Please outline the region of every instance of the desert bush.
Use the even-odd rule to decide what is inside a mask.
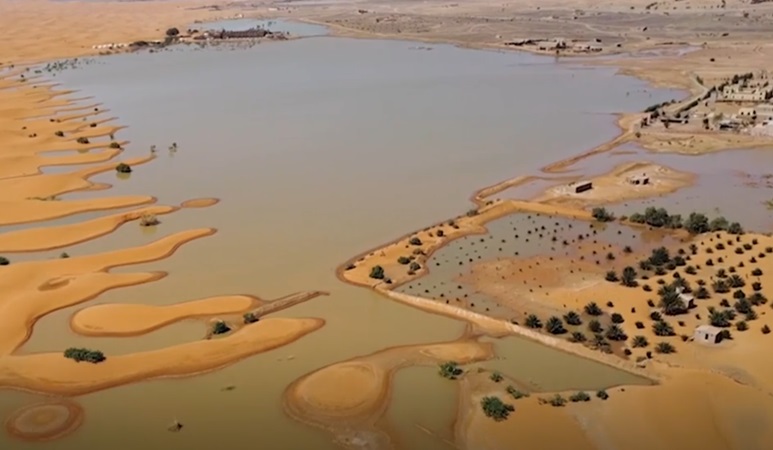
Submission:
[[[76,348],[72,347],[64,350],[64,357],[73,360],[77,362],[87,362],[95,364],[105,361],[106,357],[104,356],[103,352],[96,350],[92,350],[84,348]]]
[[[439,366],[439,374],[443,377],[452,380],[456,379],[463,374],[463,370],[459,367],[458,363],[453,361],[449,361],[444,363]]]
[[[507,419],[510,413],[514,411],[514,406],[503,402],[502,400],[497,397],[491,396],[486,396],[481,400],[481,404],[484,414],[488,417],[496,421],[502,421]]]

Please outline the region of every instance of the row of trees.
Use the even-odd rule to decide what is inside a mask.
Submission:
[[[647,207],[643,213],[635,213],[627,218],[630,222],[648,225],[657,228],[662,228],[679,229],[683,228],[692,234],[700,234],[712,231],[726,231],[731,234],[743,234],[744,230],[738,222],[730,222],[725,218],[720,216],[710,220],[705,214],[694,212],[690,213],[685,220],[681,214],[669,214],[665,208]],[[598,207],[592,209],[592,215],[598,222],[608,222],[616,219],[613,214],[602,207]]]

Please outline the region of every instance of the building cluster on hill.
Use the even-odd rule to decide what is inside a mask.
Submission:
[[[702,97],[693,99],[688,103],[667,102],[652,106],[644,111],[649,113],[649,117],[642,120],[641,127],[648,127],[659,123],[667,129],[673,125],[690,132],[704,130],[746,132],[750,134],[765,136],[773,136],[773,84],[767,71],[760,71],[734,75],[720,84],[707,89]]]

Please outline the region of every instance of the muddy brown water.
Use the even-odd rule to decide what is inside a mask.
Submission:
[[[679,213],[686,217],[690,212],[701,212],[712,218],[723,214],[729,221],[739,221],[747,230],[766,232],[773,230],[773,212],[769,203],[773,198],[773,155],[770,148],[754,149],[734,149],[697,156],[686,154],[674,154],[650,152],[631,144],[625,144],[611,152],[593,156],[572,166],[568,175],[590,178],[602,175],[621,164],[635,162],[650,162],[697,175],[696,183],[673,193],[641,200],[628,200],[611,204],[606,207],[618,216],[641,212],[648,206],[663,207],[673,213]],[[503,191],[496,197],[526,199],[533,198],[551,187],[567,183],[553,178],[546,180],[539,180]]]
[[[190,243],[163,261],[116,269],[120,271],[165,270],[171,274],[158,282],[109,292],[89,303],[136,302],[161,305],[214,295],[244,293],[272,299],[300,290],[328,290],[330,294],[276,315],[322,317],[328,322],[323,329],[290,345],[201,376],[136,383],[76,398],[86,409],[85,423],[72,437],[43,444],[20,442],[2,434],[0,447],[18,449],[140,448],[165,450],[222,447],[241,449],[263,444],[275,450],[333,449],[329,436],[286,419],[281,408],[281,393],[292,380],[327,364],[392,346],[454,339],[463,333],[463,323],[399,305],[368,291],[343,284],[334,277],[335,266],[355,254],[414,229],[467,210],[469,194],[476,189],[594,147],[617,134],[613,113],[639,110],[649,104],[680,96],[679,92],[651,89],[638,80],[615,75],[612,69],[579,69],[534,55],[467,50],[441,45],[419,52],[416,43],[315,37],[233,51],[182,50],[104,57],[99,63],[60,73],[56,80],[102,102],[128,127],[116,137],[130,140],[125,157],[147,155],[151,144],[158,145],[158,160],[137,167],[127,180],[108,172],[92,179],[114,185],[111,191],[72,193],[62,199],[135,194],[156,195],[160,203],[175,204],[194,197],[219,197],[223,201],[213,208],[184,210],[164,217],[154,233],[132,223],[103,238],[53,251],[9,256],[14,261],[57,257],[63,250],[74,256],[144,244],[172,232],[197,227],[217,227],[217,235]],[[51,314],[39,321],[23,352],[58,351],[73,345],[99,348],[109,355],[154,349],[199,338],[205,330],[199,322],[183,322],[138,338],[83,338],[72,333],[65,322],[81,305]],[[424,395],[445,396],[442,380],[408,371],[398,379],[396,409],[411,409]],[[398,433],[410,441],[415,430],[414,416],[391,413]],[[2,415],[28,398],[2,391]],[[421,424],[436,430],[447,424],[449,411],[439,411]],[[56,220],[44,224],[70,223],[106,213],[89,213]],[[181,433],[168,433],[167,427],[175,418],[186,425]],[[524,353],[524,358],[567,358],[536,351]],[[446,448],[444,444],[421,441],[421,449]],[[178,143],[177,153],[166,150],[173,141]],[[79,169],[45,168],[46,173]],[[567,381],[576,374],[564,370]]]

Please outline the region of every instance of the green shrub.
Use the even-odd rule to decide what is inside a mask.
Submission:
[[[254,313],[250,312],[243,314],[243,320],[245,324],[251,324],[259,321],[259,317]]]
[[[608,399],[609,397],[608,393],[604,390],[599,390],[596,394],[597,398],[604,400]]]
[[[380,265],[377,265],[372,268],[370,272],[369,277],[375,279],[384,279],[385,275],[384,270]]]
[[[580,391],[570,396],[569,398],[571,402],[586,402],[591,400],[591,397],[587,393],[583,391]]]
[[[216,335],[218,335],[227,333],[232,330],[231,329],[224,321],[217,321],[213,324],[212,329],[212,333]]]
[[[64,132],[60,131],[56,131],[54,134],[56,135],[54,136],[60,137],[64,137]]]
[[[538,316],[534,315],[533,313],[526,317],[525,324],[528,328],[537,329],[543,328],[542,327],[542,323]]]
[[[5,257],[0,256],[0,266],[5,266],[10,264],[10,260]]]
[[[119,163],[116,167],[116,171],[119,173],[131,173],[132,169],[128,164],[124,163]]]
[[[443,377],[452,380],[454,380],[461,375],[462,375],[463,371],[456,362],[452,361],[444,363],[439,366],[439,374]]]
[[[102,362],[106,360],[106,358],[102,352],[97,350],[91,350],[84,348],[75,348],[71,347],[64,351],[64,357],[71,359],[77,362],[81,362],[83,361],[88,362],[94,364]]]
[[[648,346],[650,344],[645,336],[638,335],[633,338],[632,345],[635,348],[643,348]]]
[[[490,375],[490,379],[496,383],[497,383],[501,382],[504,378],[502,374],[496,371]]]
[[[420,238],[414,236],[409,240],[409,244],[416,246],[418,246],[422,245],[422,242]]]
[[[409,257],[404,256],[400,256],[397,260],[398,263],[404,265],[410,264],[411,260]]]
[[[515,409],[513,405],[505,403],[497,397],[492,396],[488,396],[481,399],[481,404],[484,414],[488,417],[496,421],[502,421],[507,419],[510,413],[514,411]]]
[[[518,390],[514,387],[510,385],[506,388],[506,392],[510,395],[515,399],[519,399],[529,397],[529,394]]]
[[[592,209],[592,215],[597,221],[602,222],[609,222],[615,219],[614,215],[606,210],[605,208],[601,207],[597,207]]]
[[[76,139],[76,142],[80,144],[89,144],[90,142],[88,138],[84,137],[80,137]]]
[[[421,265],[419,263],[415,262],[411,262],[411,263],[409,266],[409,270],[415,272],[421,269]]]
[[[121,147],[119,143],[114,141],[109,143],[109,148],[116,149],[120,149]]]
[[[666,354],[675,353],[676,351],[675,347],[671,344],[667,342],[659,342],[655,348],[655,349],[657,353]]]
[[[556,394],[555,396],[551,398],[548,402],[551,406],[558,407],[566,406],[564,405],[567,403],[566,399],[559,394]]]

